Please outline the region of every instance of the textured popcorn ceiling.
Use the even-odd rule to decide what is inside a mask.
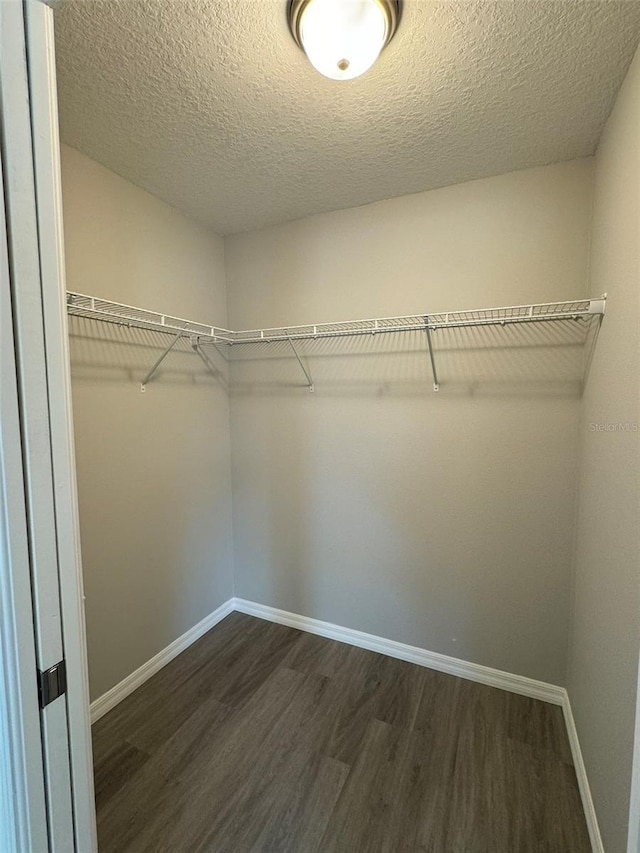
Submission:
[[[284,0],[65,0],[55,9],[62,139],[127,179],[225,234],[499,173],[592,154],[640,35],[640,2],[525,0],[406,0],[399,31],[370,73],[351,82],[331,82],[315,72],[288,33]]]

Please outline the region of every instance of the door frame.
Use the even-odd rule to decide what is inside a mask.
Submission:
[[[7,818],[0,833],[2,850],[92,853],[97,850],[85,626],[76,483],[67,320],[53,20],[53,11],[41,0],[6,0],[0,3],[4,48],[0,53],[1,159],[3,187],[0,203],[0,323],[2,334],[0,355],[0,593],[0,747],[0,803]],[[56,659],[61,648],[67,671],[66,692],[41,710],[38,692],[37,665],[44,658],[42,639],[56,627],[63,646],[54,646]],[[52,504],[54,538],[38,544],[39,533],[47,528],[38,514]],[[44,377],[39,391],[28,384],[29,377]]]
[[[635,721],[631,787],[629,809],[629,824],[627,846],[627,853],[640,853],[640,659],[636,687],[636,698]]]
[[[0,324],[0,686],[0,803],[3,819],[0,823],[2,849],[18,851],[48,849],[45,795],[38,696],[37,692],[35,643],[28,550],[27,517],[24,496],[24,474],[22,462],[19,409],[12,318],[9,286],[9,265],[4,200],[3,162],[0,151]]]
[[[44,0],[0,0],[0,4],[21,7],[25,29],[24,67],[29,83],[32,146],[23,156],[31,161],[34,173],[42,297],[46,363],[50,417],[48,426],[52,453],[61,610],[68,684],[66,698],[70,757],[74,847],[77,853],[97,853],[86,642],[76,483],[67,322],[53,13]],[[45,851],[52,849],[48,837],[45,770],[42,757],[42,735],[36,676],[36,648],[28,540],[28,515],[24,497],[29,478],[23,462],[15,342],[10,294],[10,270],[5,211],[6,184],[0,144],[0,814],[0,850]],[[639,676],[628,844],[628,853],[640,853],[640,680]],[[0,52],[0,77],[12,73]],[[2,111],[12,108],[10,103],[1,102]]]
[[[97,850],[87,650],[74,440],[66,286],[58,113],[53,12],[42,0],[25,0],[32,124],[34,144],[34,169],[36,185],[47,368],[49,380],[49,404],[54,487],[56,494],[56,517],[61,607],[67,676],[67,702],[76,843],[80,852]]]

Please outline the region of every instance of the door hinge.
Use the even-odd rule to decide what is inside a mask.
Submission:
[[[63,660],[43,672],[38,671],[38,687],[40,706],[43,709],[60,696],[66,693],[67,685],[65,660]]]

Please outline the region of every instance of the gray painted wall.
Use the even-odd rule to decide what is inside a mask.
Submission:
[[[594,431],[591,424],[640,424],[639,288],[640,194],[640,55],[636,55],[600,144],[596,157],[591,274],[591,290],[596,293],[607,291],[610,298],[580,415],[580,474],[576,542],[575,594],[568,680],[569,693],[607,853],[624,853],[626,845],[640,635],[639,526],[638,432],[611,428]]]
[[[216,382],[188,347],[169,357],[159,375],[142,395],[139,383],[167,341],[162,335],[71,318],[72,380],[91,693],[94,700],[202,619],[233,594],[233,573],[228,395],[223,382]],[[62,146],[62,168],[68,289],[188,317],[226,323],[226,307],[223,242],[209,231],[70,148]]]
[[[511,336],[508,351],[492,350],[495,331],[478,338],[465,332],[441,340],[442,391],[431,391],[424,337],[359,339],[307,348],[308,363],[317,383],[314,395],[305,390],[302,375],[288,347],[250,348],[232,368],[231,424],[236,578],[236,593],[242,597],[535,678],[564,684],[568,635],[579,407],[575,350],[539,328]],[[515,173],[320,216],[225,239],[230,326],[244,328],[577,298],[586,292],[592,173],[590,159]]]
[[[492,333],[459,333],[437,340],[443,390],[433,393],[423,336],[326,343],[302,348],[317,385],[312,396],[288,347],[250,347],[232,365],[231,413],[224,379],[214,380],[188,349],[174,353],[143,396],[138,383],[165,343],[159,336],[72,319],[72,367],[92,698],[102,694],[233,595],[233,546],[237,595],[546,681],[565,684],[569,645],[569,690],[608,852],[625,850],[639,641],[637,432],[593,431],[591,423],[638,423],[638,194],[639,62],[636,57],[597,156],[589,294],[609,291],[610,301],[584,399],[578,397],[579,352],[548,332],[508,333],[509,348],[493,348]],[[240,328],[574,298],[587,293],[593,163],[589,159],[520,172],[312,218],[223,240],[78,153],[62,147],[68,287],[77,290],[225,325],[226,317],[225,264],[231,327]],[[574,586],[571,571],[577,479],[579,486]],[[234,516],[232,529],[229,417],[233,439]]]

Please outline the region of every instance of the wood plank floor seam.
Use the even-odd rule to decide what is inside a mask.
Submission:
[[[231,614],[93,726],[99,853],[402,853],[591,853],[561,708],[235,612]]]

